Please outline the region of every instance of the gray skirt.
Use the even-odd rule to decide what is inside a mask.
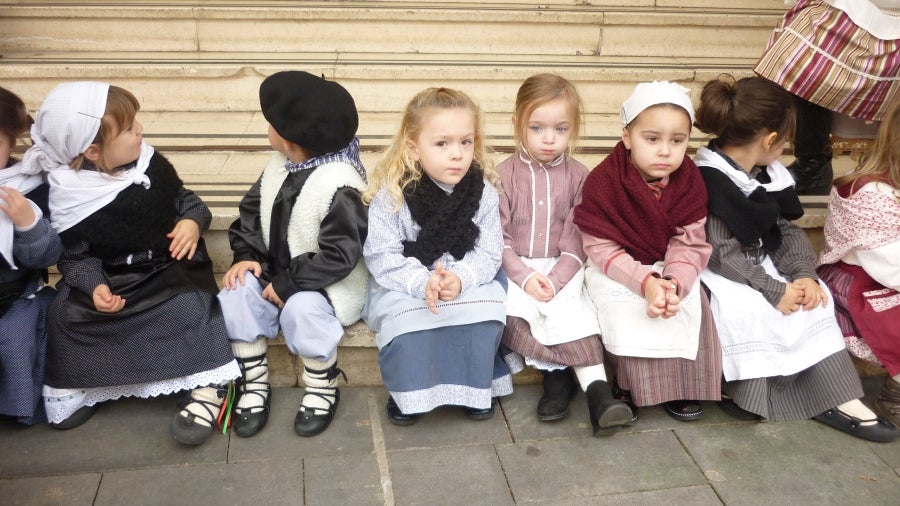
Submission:
[[[788,376],[781,376],[735,381],[726,383],[724,389],[741,408],[759,415],[769,421],[801,420],[807,419],[846,402],[863,397],[863,392],[859,376],[846,350],[842,350],[826,358],[814,365],[798,373]]]

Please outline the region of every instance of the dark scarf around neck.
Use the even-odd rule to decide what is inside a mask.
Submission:
[[[678,169],[669,175],[669,181],[658,200],[654,195],[631,161],[630,154],[620,140],[613,150],[588,176],[584,184],[581,203],[574,210],[574,221],[581,231],[592,236],[613,241],[621,245],[636,260],[644,264],[651,264],[664,259],[669,240],[676,233],[676,229],[698,221],[706,216],[707,199],[703,182],[692,160],[686,156]]]
[[[403,241],[404,256],[417,258],[424,266],[429,267],[447,251],[456,259],[460,259],[473,249],[480,232],[473,220],[478,210],[485,184],[482,171],[479,166],[473,164],[467,173],[454,188],[452,193],[448,194],[424,173],[420,181],[409,184],[404,190],[404,197],[413,218],[420,227],[420,231],[415,241]]]
[[[803,215],[803,208],[793,187],[788,187],[782,190],[769,192],[764,187],[760,186],[747,196],[720,170],[712,167],[701,166],[700,171],[708,191],[709,213],[723,220],[728,228],[743,245],[756,245],[760,240],[767,251],[775,251],[781,246],[782,235],[777,222],[779,218],[794,220]],[[720,155],[732,165],[726,169],[740,170],[728,156],[711,143],[709,148]],[[764,185],[772,181],[766,170],[762,170],[756,175],[756,180]]]

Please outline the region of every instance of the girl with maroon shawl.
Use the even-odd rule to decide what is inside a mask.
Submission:
[[[852,354],[860,356],[859,349],[865,350],[886,368],[888,373],[875,407],[878,414],[900,427],[900,292],[900,205],[900,101],[896,101],[886,114],[872,148],[854,172],[835,180],[828,202],[829,213],[824,229],[826,246],[819,258],[818,274],[831,288],[835,301],[836,316],[848,347]]]
[[[585,280],[591,297],[598,308],[602,338],[623,397],[640,406],[664,403],[667,413],[679,420],[697,420],[704,414],[698,400],[720,400],[721,353],[704,293],[700,290],[698,277],[712,251],[705,239],[706,191],[695,164],[685,155],[693,118],[693,108],[686,89],[671,82],[640,83],[622,108],[623,136],[612,152],[588,177],[583,188],[582,203],[575,208],[574,222],[582,230],[585,253],[589,257]]]

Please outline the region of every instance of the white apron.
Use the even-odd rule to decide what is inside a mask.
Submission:
[[[545,346],[550,346],[573,341],[601,333],[596,316],[596,309],[584,289],[584,271],[582,267],[573,277],[549,302],[541,302],[536,300],[514,283],[509,284],[507,298],[507,315],[521,318],[528,322],[533,336],[537,341]],[[520,257],[527,266],[546,276],[558,261],[558,257],[548,258],[536,258]]]
[[[828,305],[807,311],[802,309],[790,315],[784,315],[774,307],[756,290],[748,285],[739,284],[714,273],[708,269],[701,271],[701,279],[711,292],[711,307],[717,327],[723,353],[723,370],[726,381],[790,375],[803,371],[827,357],[844,349],[843,337],[834,315],[833,299],[825,283],[819,283],[828,296]],[[786,281],[778,272],[770,258],[767,256],[761,264],[769,275],[781,281]]]
[[[585,275],[588,292],[596,305],[605,349],[614,355],[650,358],[682,358],[695,361],[698,352],[702,311],[699,279],[695,281],[688,296],[681,300],[678,313],[672,318],[649,318],[646,313],[647,302],[645,298],[608,277],[589,260]],[[663,262],[648,267],[657,272],[662,273]]]

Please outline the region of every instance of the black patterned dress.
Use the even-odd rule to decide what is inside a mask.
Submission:
[[[61,234],[65,250],[58,264],[63,279],[57,286],[59,294],[50,308],[48,319],[49,337],[44,396],[49,421],[59,423],[80,407],[126,396],[148,397],[225,382],[240,375],[231,352],[221,311],[216,300],[217,289],[210,259],[202,239],[193,258],[176,261],[169,255],[167,235],[180,219],[193,219],[205,231],[211,222],[211,212],[193,192],[185,189],[173,166],[159,152],[155,153],[146,172],[151,186],[132,185],[119,193],[113,201]],[[116,314],[96,312],[92,298],[93,290],[102,283],[126,300],[125,307]]]

